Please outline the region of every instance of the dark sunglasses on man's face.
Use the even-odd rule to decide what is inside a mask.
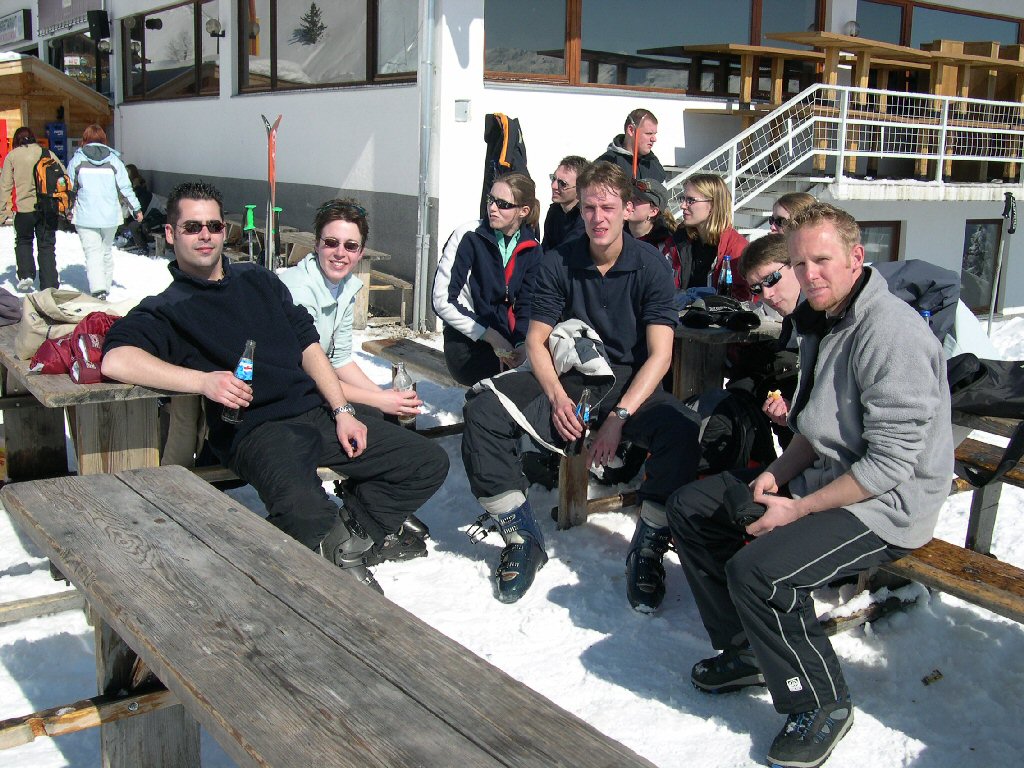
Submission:
[[[759,282],[751,284],[749,287],[751,293],[757,295],[761,294],[765,288],[769,288],[774,286],[781,280],[782,276],[781,270],[776,270],[765,277],[764,279]]]
[[[560,191],[565,191],[563,190],[574,188],[574,185],[570,185],[565,180],[558,178],[554,173],[548,175],[552,183],[556,183]]]
[[[185,234],[196,235],[200,233],[205,226],[211,234],[215,235],[221,233],[225,228],[225,222],[218,220],[212,220],[203,222],[192,220],[187,220],[179,225],[180,231]]]
[[[321,241],[324,246],[328,248],[337,248],[342,245],[346,251],[350,253],[356,253],[362,248],[362,244],[354,240],[347,240],[343,242],[337,238],[331,237],[323,237]]]
[[[776,216],[769,216],[768,221],[770,226],[774,226],[780,229],[785,227],[789,219],[787,218]]]
[[[516,203],[497,198],[489,194],[486,199],[486,201],[488,206],[492,204],[496,205],[500,210],[510,210],[519,207]]]

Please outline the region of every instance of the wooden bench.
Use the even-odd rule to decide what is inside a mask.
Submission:
[[[407,309],[412,297],[412,283],[403,279],[386,273],[372,268],[369,289],[370,293],[400,291],[400,307],[398,316],[375,316],[375,321],[382,324],[396,322],[402,325],[407,325]]]
[[[1001,480],[976,490],[963,482],[956,483],[956,489],[972,490],[974,495],[965,543],[963,547],[936,539],[900,559],[881,567],[882,571],[897,577],[912,580],[976,604],[1008,618],[1024,623],[1024,569],[994,559],[989,553],[1001,487],[1004,483],[1024,488],[1024,464],[1019,464],[1003,476]],[[1002,448],[968,438],[957,447],[955,456],[958,463],[989,471],[994,470],[1002,455]],[[1007,436],[1016,424],[1016,420],[975,417],[957,412],[953,419],[958,424]]]
[[[13,520],[85,595],[96,618],[98,678],[102,695],[131,697],[154,689],[133,683],[133,671],[146,667],[171,692],[161,700],[123,706],[117,716],[159,710],[102,724],[103,764],[112,768],[199,766],[198,724],[202,724],[239,766],[486,766],[515,768],[648,766],[652,765],[373,591],[340,573],[333,565],[181,467],[162,467],[104,475],[50,479],[7,485],[0,495]]]

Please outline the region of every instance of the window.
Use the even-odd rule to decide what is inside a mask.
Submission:
[[[969,41],[992,41],[1004,44],[1024,43],[1024,31],[1021,19],[990,14],[941,8],[908,0],[858,0],[856,13],[861,37],[919,48],[923,44],[942,39]]]
[[[417,66],[418,5],[407,0],[333,0],[318,3],[314,0],[240,0],[239,9],[240,28],[245,31],[240,44],[240,90],[261,91],[335,86],[393,80],[414,80]]]
[[[988,311],[991,307],[993,282],[995,278],[997,259],[999,258],[1003,219],[991,219],[989,220],[967,220],[965,230],[961,275],[961,300],[975,313]]]
[[[218,4],[213,0],[195,0],[187,3],[145,14],[122,18],[123,36],[124,95],[126,100],[155,100],[219,94],[218,39],[210,38],[204,28],[206,20],[217,18]]]
[[[110,56],[98,50],[96,43],[88,34],[74,33],[51,40],[49,47],[50,53],[50,64],[76,80],[101,93],[111,95],[111,82],[109,68]]]
[[[822,0],[719,0],[714,3],[692,0],[647,0],[643,3],[623,3],[619,0],[487,0],[485,7],[485,69],[490,79],[536,80],[712,94],[737,94],[740,86],[739,57],[709,52],[695,54],[682,50],[686,45],[760,42],[765,32],[803,30],[818,23]]]
[[[874,222],[859,222],[862,243],[865,250],[865,261],[877,263],[895,261],[899,258],[901,223],[897,221],[878,221]]]

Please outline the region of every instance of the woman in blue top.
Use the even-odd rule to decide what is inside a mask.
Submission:
[[[487,199],[488,221],[473,221],[456,230],[445,245],[435,276],[432,294],[434,311],[444,322],[444,350],[447,366],[454,379],[467,387],[508,368],[518,367],[526,358],[524,343],[529,322],[533,280],[543,252],[536,235],[539,211],[534,182],[525,174],[513,173],[500,176],[494,181]]]
[[[314,225],[316,248],[300,262],[280,274],[296,305],[306,308],[312,317],[320,337],[321,346],[332,364],[348,401],[373,407],[386,414],[401,416],[413,416],[419,413],[422,402],[413,391],[397,391],[381,388],[366,375],[352,356],[352,337],[355,297],[364,284],[352,273],[364,255],[369,229],[365,210],[357,201],[350,199],[333,199],[322,204],[315,214]]]
[[[92,124],[83,129],[83,146],[77,150],[67,168],[75,194],[73,220],[84,252],[90,293],[95,297],[105,299],[111,290],[113,275],[112,245],[116,230],[123,220],[121,197],[127,203],[135,220],[141,222],[143,214],[124,165],[117,151],[106,145],[107,138],[104,129],[97,124]]]

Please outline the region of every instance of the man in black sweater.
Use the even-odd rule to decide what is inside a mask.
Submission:
[[[106,338],[102,368],[104,376],[123,382],[204,396],[211,448],[223,463],[257,490],[274,525],[379,590],[365,563],[442,484],[449,468],[447,455],[431,441],[381,419],[370,408],[357,410],[345,400],[339,381],[321,347],[309,312],[293,304],[289,291],[273,273],[251,263],[231,264],[222,254],[225,237],[221,193],[206,183],[185,183],[175,188],[168,199],[166,237],[177,257],[169,266],[174,281],[162,292],[145,300],[112,327]],[[342,514],[325,492],[316,472],[318,466],[333,467],[350,480]],[[232,373],[249,339],[256,341],[253,387]],[[229,424],[220,418],[225,408],[242,408],[241,424]]]

